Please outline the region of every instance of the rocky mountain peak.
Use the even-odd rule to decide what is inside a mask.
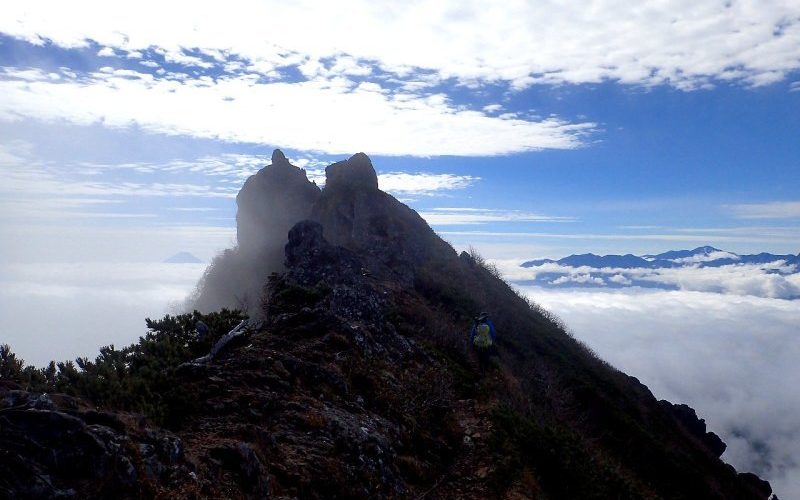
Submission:
[[[339,189],[343,188],[350,189],[361,189],[378,190],[378,182],[377,175],[370,159],[365,153],[361,152],[352,156],[347,160],[338,162],[331,165],[326,168],[326,189]]]
[[[272,165],[290,165],[289,161],[284,154],[280,149],[275,149],[273,152],[271,157]]]
[[[305,171],[291,164],[279,148],[272,153],[272,163],[247,179],[237,197],[238,210],[237,215],[237,237],[239,245],[244,251],[261,251],[266,247],[274,247],[281,251],[288,231],[294,223],[307,217],[313,204],[320,196],[320,189],[307,178]]]
[[[283,270],[284,249],[289,231],[294,224],[309,217],[312,207],[322,194],[320,188],[308,179],[304,170],[292,165],[279,148],[272,153],[272,162],[247,179],[237,196],[237,247],[226,251],[214,259],[205,274],[192,301],[192,307],[204,311],[213,311],[222,307],[242,309],[257,313],[263,290],[264,276]]]
[[[238,197],[239,246],[216,258],[205,275],[203,289],[233,302],[253,293],[246,319],[238,310],[187,314],[148,322],[149,333],[128,349],[104,348],[96,361],[78,360],[77,365],[55,364],[41,371],[24,371],[0,345],[0,361],[12,369],[11,381],[0,371],[0,457],[0,498],[437,498],[446,499],[529,498],[690,498],[767,500],[770,484],[720,461],[725,445],[688,406],[659,402],[643,384],[606,364],[567,333],[559,320],[518,294],[493,269],[473,254],[458,255],[410,208],[378,189],[375,171],[363,152],[327,168],[328,185],[322,192],[277,150],[272,163],[247,180]],[[490,367],[482,367],[468,342],[473,317],[488,310],[498,333]],[[54,395],[63,390],[85,399],[73,400]]]

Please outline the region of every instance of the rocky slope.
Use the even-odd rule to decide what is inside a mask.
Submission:
[[[156,430],[153,421],[106,407],[101,420],[68,406],[88,404],[50,398],[47,408],[36,408],[39,396],[18,386],[0,392],[0,457],[14,457],[14,470],[0,460],[0,493],[45,497],[54,490],[64,497],[104,497],[112,483],[117,497],[236,498],[669,498],[767,499],[770,485],[750,474],[737,472],[719,459],[726,446],[689,407],[656,400],[644,385],[602,362],[565,332],[557,320],[519,296],[475,255],[459,254],[439,238],[415,212],[378,189],[375,172],[367,156],[360,154],[328,167],[326,188],[304,200],[293,221],[282,211],[277,225],[292,226],[280,240],[285,255],[281,272],[271,273],[259,263],[249,268],[251,280],[265,285],[259,311],[262,321],[228,343],[215,357],[181,363],[165,370],[161,381],[181,395],[163,399],[166,430]],[[268,178],[283,155],[276,153],[272,165],[258,174],[266,181],[248,181],[239,200],[239,252],[256,240],[274,208],[257,193],[308,191],[297,172]],[[473,314],[489,310],[498,330],[498,356],[490,372],[481,377],[465,341]],[[43,411],[78,419],[44,437],[29,431]],[[84,461],[70,469],[44,452],[83,454],[88,441],[101,458]],[[48,478],[51,489],[23,490],[22,483],[5,479],[10,471]],[[236,280],[227,280],[225,293],[240,294]],[[163,453],[161,442],[175,442],[176,453]],[[61,436],[105,436],[95,448],[95,437],[57,438]],[[212,293],[213,280],[205,280],[203,293]],[[200,340],[181,337],[191,348]],[[292,177],[294,185],[274,185]]]

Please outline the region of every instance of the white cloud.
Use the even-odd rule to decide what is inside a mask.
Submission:
[[[632,281],[621,274],[615,274],[608,278],[610,282],[618,284],[625,286],[631,285]]]
[[[218,211],[220,208],[204,207],[173,207],[175,208],[170,208],[170,210],[182,212],[207,212]]]
[[[565,266],[555,263],[547,263],[534,267],[522,268],[520,259],[502,259],[493,261],[508,280],[520,282],[534,280],[541,275],[548,276],[552,273],[562,275],[550,281],[551,285],[563,285],[571,282],[603,284],[603,277],[608,277],[609,281],[625,286],[631,285],[633,281],[650,283],[686,291],[710,292],[745,296],[750,295],[759,297],[789,299],[800,297],[800,270],[793,266],[786,266],[784,260],[768,264],[735,264],[716,267],[702,267],[694,266],[652,269],[640,268],[627,269],[617,268],[594,268],[586,266],[575,267]],[[593,276],[600,281],[588,280],[586,276]]]
[[[23,165],[28,161],[32,153],[33,145],[25,141],[16,140],[5,143],[0,143],[0,167],[11,167]]]
[[[714,252],[696,254],[689,257],[671,259],[667,259],[677,263],[696,263],[709,262],[721,259],[726,259],[739,260],[740,258],[738,255],[724,251],[712,251]]]
[[[6,81],[0,81],[0,119],[13,120],[25,117],[46,121],[66,120],[79,125],[102,124],[113,129],[137,125],[147,131],[229,141],[269,144],[300,150],[342,154],[361,150],[382,155],[495,155],[543,149],[569,149],[581,146],[581,137],[595,128],[593,123],[569,123],[552,117],[537,121],[489,116],[483,113],[455,107],[443,94],[428,95],[377,91],[379,84],[359,85],[345,78],[317,79],[294,83],[278,82],[264,83],[254,74],[218,77],[156,76],[131,70],[109,69],[74,78],[62,73],[56,78],[41,71],[5,69]]]
[[[756,236],[766,236],[785,237],[793,235],[797,235],[800,231],[800,226],[747,226],[725,227],[686,228],[671,228],[670,230],[681,233],[700,233]]]
[[[677,285],[681,290],[689,290],[717,292],[740,295],[750,295],[773,298],[795,298],[800,296],[800,274],[781,275],[775,272],[776,270],[789,271],[779,264],[772,265],[736,264],[719,267],[694,267],[667,269],[660,269],[655,272],[629,275],[647,281]]]
[[[115,50],[110,47],[104,47],[97,52],[97,56],[104,57],[114,57],[115,55]]]
[[[378,174],[379,186],[382,190],[400,195],[421,195],[428,196],[447,191],[467,188],[479,180],[479,177],[464,175],[423,173],[390,172]]]
[[[769,480],[780,499],[800,497],[800,420],[800,394],[796,389],[800,379],[800,339],[797,335],[797,326],[800,322],[800,305],[795,301],[703,293],[630,290],[624,291],[548,290],[525,286],[524,291],[536,301],[565,320],[575,335],[613,365],[643,381],[658,398],[689,404],[729,446],[723,458],[742,471],[752,471]]]
[[[33,198],[42,199],[47,196],[98,197],[136,196],[230,198],[235,197],[239,187],[214,186],[206,184],[151,182],[115,182],[70,180],[47,168],[37,165],[31,165],[26,167],[6,168],[0,169],[0,192],[8,197],[4,202],[15,203],[14,198],[24,200]]]
[[[783,201],[779,202],[746,204],[725,205],[725,208],[732,212],[734,216],[744,219],[779,219],[800,218],[800,201]]]
[[[144,317],[159,317],[177,307],[194,287],[205,268],[204,264],[116,263],[65,263],[61,262],[4,266],[0,279],[0,331],[4,332],[3,342],[8,343],[26,362],[41,366],[52,360],[73,359],[78,356],[96,356],[99,347],[113,343],[119,346],[132,343],[145,332]]]
[[[605,282],[602,278],[598,277],[593,277],[589,274],[572,274],[559,277],[553,281],[553,285],[561,285],[570,283],[581,284],[592,284],[601,286],[605,286]]]
[[[475,208],[449,207],[451,208],[436,208],[426,211],[420,211],[419,214],[431,225],[437,226],[482,224],[496,222],[572,222],[577,219],[571,217],[555,216],[512,210],[506,210]],[[458,234],[458,232],[451,232],[443,231],[441,235]]]
[[[684,89],[707,87],[717,79],[761,86],[778,80],[800,66],[800,7],[796,2],[753,0],[730,2],[697,2],[689,0],[643,2],[634,9],[613,0],[551,4],[520,2],[496,4],[472,4],[454,1],[433,3],[420,1],[390,4],[359,0],[330,3],[310,1],[291,2],[243,0],[220,5],[213,2],[194,2],[189,9],[182,3],[143,1],[134,9],[109,9],[100,1],[83,1],[79,5],[57,1],[6,3],[0,25],[0,32],[41,45],[46,40],[63,47],[81,47],[90,39],[101,45],[129,51],[156,48],[173,61],[197,64],[192,51],[236,57],[271,68],[282,65],[312,65],[331,60],[335,72],[365,71],[364,61],[372,62],[403,79],[420,67],[473,86],[477,82],[507,82],[517,89],[535,83],[590,83],[608,80],[647,85],[666,83]]]

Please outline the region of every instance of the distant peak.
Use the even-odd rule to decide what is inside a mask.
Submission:
[[[272,154],[271,160],[273,165],[279,165],[284,164],[289,165],[289,161],[284,154],[280,149],[275,149]]]
[[[165,263],[202,263],[203,261],[192,254],[185,251],[181,251],[163,261]]]
[[[338,162],[331,165],[326,168],[326,189],[331,188],[343,187],[354,188],[364,188],[372,190],[378,190],[378,182],[377,175],[370,159],[365,153],[360,152],[350,157],[348,160]]]
[[[706,245],[701,247],[696,248],[691,252],[696,253],[706,253],[718,252],[722,251],[714,247]]]

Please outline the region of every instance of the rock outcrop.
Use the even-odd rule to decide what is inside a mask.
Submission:
[[[456,253],[448,244],[441,240],[417,213],[388,194],[378,189],[377,176],[369,158],[364,153],[358,153],[347,160],[333,164],[326,169],[326,187],[312,209],[310,218],[323,225],[325,238],[334,245],[345,247],[361,255],[372,272],[385,276],[390,276],[406,285],[414,284],[416,270],[456,260]]]
[[[287,233],[295,223],[308,217],[312,207],[320,195],[320,189],[313,182],[309,181],[304,171],[290,164],[281,150],[275,150],[272,155],[272,163],[247,179],[237,196],[237,238],[239,249],[246,254],[261,254],[267,249],[273,252],[279,252],[281,259]]]
[[[347,160],[338,162],[331,165],[326,168],[326,188],[335,189],[378,191],[378,179],[376,173],[368,156],[362,152],[354,155]]]
[[[684,404],[673,404],[667,401],[663,400],[659,403],[672,414],[688,432],[697,438],[700,442],[704,444],[711,453],[718,457],[722,456],[727,446],[714,432],[707,431],[705,420],[698,417],[694,409]]]
[[[155,497],[169,491],[191,492],[194,488],[194,471],[185,459],[182,441],[170,432],[150,426],[142,419],[133,415],[91,409],[80,399],[60,394],[52,395],[30,392],[7,386],[0,388],[0,498],[57,498],[62,499]]]
[[[272,155],[272,163],[247,179],[237,196],[237,246],[216,257],[202,279],[191,305],[195,309],[208,312],[223,307],[245,309],[253,315],[259,314],[264,284],[269,273],[283,271],[284,248],[289,230],[294,224],[309,217],[313,205],[320,198],[320,188],[310,181],[303,170],[289,163],[282,151],[276,149]]]
[[[180,388],[180,399],[161,401],[161,412],[171,416],[169,430],[150,438],[153,425],[143,416],[136,425],[125,424],[132,415],[106,407],[102,424],[84,410],[70,413],[58,408],[55,431],[39,425],[41,408],[10,403],[0,413],[0,457],[20,456],[11,471],[26,482],[12,482],[0,475],[0,492],[42,498],[73,490],[77,496],[103,496],[106,481],[114,481],[116,497],[225,498],[526,498],[639,499],[682,498],[766,500],[770,485],[751,474],[741,474],[719,459],[725,445],[688,406],[659,402],[643,384],[605,364],[565,332],[558,320],[520,296],[476,256],[455,253],[414,211],[377,188],[377,176],[365,154],[328,167],[326,187],[280,240],[283,247],[281,272],[258,275],[266,292],[259,303],[264,322],[202,362],[185,362],[158,375],[158,387]],[[465,341],[474,314],[489,310],[498,332],[497,355],[491,370],[482,376]],[[236,254],[240,259],[245,247],[276,244],[277,240],[257,244],[259,216],[270,217],[263,200],[246,195],[239,204],[250,212],[239,219],[245,235]],[[188,356],[204,344],[186,332],[190,319],[171,321]],[[265,179],[282,175],[301,186],[303,182],[277,152]],[[73,470],[46,457],[75,449],[85,458]],[[106,378],[92,382],[92,392],[62,380],[60,385],[90,400],[105,387]],[[156,356],[176,348],[168,335],[155,347],[146,342],[140,351]],[[39,476],[50,477],[54,489],[24,489]],[[182,454],[160,453],[162,439],[181,444]],[[124,363],[113,366],[121,379],[128,374]]]

